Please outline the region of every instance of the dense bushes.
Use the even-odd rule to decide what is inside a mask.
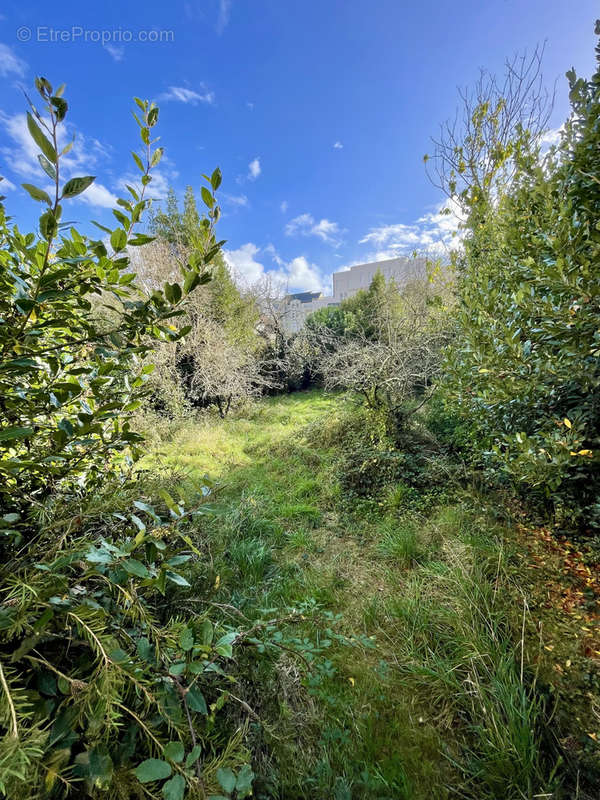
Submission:
[[[515,111],[515,96],[500,96],[494,83],[485,84],[471,113],[470,126],[454,149],[437,147],[438,162],[446,167],[445,189],[457,199],[466,214],[464,252],[457,257],[460,337],[448,356],[447,404],[465,420],[474,459],[503,471],[511,480],[538,495],[568,522],[595,529],[600,526],[598,440],[600,399],[598,314],[600,310],[600,235],[597,224],[600,212],[599,170],[600,71],[588,82],[568,72],[572,113],[562,132],[560,143],[546,155],[540,152],[541,127],[526,117],[536,98],[522,96],[518,115]],[[524,74],[535,85],[535,69],[531,64]],[[485,155],[472,156],[476,141]]]
[[[204,270],[218,248],[210,229],[205,250],[198,250],[184,272],[184,285],[168,284],[149,295],[140,295],[129,267],[128,248],[144,244],[149,237],[133,232],[147,203],[145,191],[152,178],[151,169],[160,159],[162,148],[152,150],[150,137],[159,109],[141,101],[140,129],[144,146],[144,161],[136,154],[140,175],[140,187],[130,187],[130,200],[121,200],[115,215],[118,226],[114,230],[104,229],[109,241],[91,239],[61,224],[62,204],[85,190],[94,179],[89,176],[71,179],[61,186],[59,175],[58,129],[68,108],[61,93],[53,94],[49,83],[41,78],[37,83],[47,117],[32,107],[27,126],[40,150],[39,162],[54,184],[52,199],[44,190],[26,183],[25,189],[46,207],[39,221],[40,235],[22,234],[0,207],[0,354],[0,390],[3,422],[0,431],[0,497],[4,511],[3,542],[7,547],[27,529],[29,512],[58,488],[77,483],[91,489],[114,469],[116,453],[134,450],[140,438],[131,431],[129,419],[142,398],[150,367],[141,363],[153,340],[174,340],[184,333],[172,327],[181,299],[205,279]],[[110,316],[113,305],[119,305],[119,314]]]
[[[437,266],[419,261],[408,267],[406,281],[399,287],[392,281],[387,282],[380,272],[375,275],[369,288],[342,302],[339,307],[319,310],[308,318],[304,335],[312,361],[311,368],[321,379],[326,389],[346,389],[362,397],[367,406],[375,410],[384,410],[390,432],[404,428],[417,407],[429,399],[433,383],[439,373],[442,349],[451,337],[451,324],[448,312],[451,296],[444,271]]]
[[[258,396],[275,385],[264,369],[264,345],[258,332],[259,310],[256,296],[252,292],[240,289],[233,280],[221,253],[215,253],[211,263],[210,282],[181,302],[178,326],[187,329],[186,336],[176,342],[164,342],[154,349],[151,360],[156,367],[149,380],[154,408],[161,414],[180,417],[193,408],[215,406],[224,417],[230,408]],[[136,270],[143,285],[150,289],[166,280],[170,280],[188,260],[195,248],[204,246],[209,219],[198,214],[193,193],[188,186],[183,216],[178,213],[175,197],[169,196],[167,210],[155,215],[152,226],[159,236],[141,249],[136,260]]]
[[[147,391],[146,379],[152,368],[143,361],[155,342],[179,340],[186,331],[173,325],[185,297],[208,278],[207,268],[219,249],[212,229],[218,215],[214,197],[221,173],[214,171],[205,190],[209,208],[203,236],[181,268],[182,285],[173,280],[144,294],[137,286],[130,264],[130,248],[147,244],[150,237],[133,232],[147,205],[144,194],[163,151],[150,139],[159,114],[155,105],[136,99],[143,155],[133,154],[140,173],[140,187],[127,187],[131,198],[119,200],[115,229],[104,228],[106,240],[93,240],[61,224],[62,204],[91,185],[91,176],[60,182],[61,153],[58,149],[58,129],[68,109],[66,100],[44,79],[36,80],[44,111],[32,108],[27,121],[43,170],[54,183],[53,198],[36,186],[24,185],[31,196],[45,205],[37,235],[20,233],[0,209],[0,392],[2,396],[0,487],[3,556],[0,599],[0,791],[9,797],[58,797],[70,794],[159,797],[171,800],[221,791],[242,798],[251,792],[252,773],[239,738],[219,735],[220,744],[213,753],[204,742],[226,698],[224,666],[244,634],[201,613],[186,622],[177,594],[190,584],[182,573],[201,553],[189,536],[189,521],[208,511],[209,484],[187,493],[176,486],[177,501],[162,487],[127,478],[121,467],[141,453],[142,438],[131,431],[129,419]],[[160,506],[153,503],[147,491],[160,491]]]

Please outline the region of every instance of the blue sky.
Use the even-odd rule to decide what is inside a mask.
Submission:
[[[227,239],[228,260],[251,282],[270,272],[286,281],[290,289],[327,289],[331,273],[347,265],[428,245],[448,235],[448,218],[437,215],[443,197],[427,179],[422,159],[441,122],[455,113],[458,87],[474,81],[481,66],[499,72],[506,57],[546,41],[544,73],[548,86],[558,81],[552,127],[559,127],[569,110],[564,72],[572,66],[588,77],[593,70],[593,23],[599,9],[593,0],[457,0],[453,2],[377,0],[183,0],[88,4],[58,0],[53,4],[4,0],[0,13],[0,173],[8,179],[3,188],[9,213],[26,228],[35,224],[36,205],[20,187],[21,182],[44,182],[23,128],[25,103],[20,87],[31,88],[35,75],[42,74],[56,85],[66,81],[70,130],[77,138],[68,166],[73,174],[97,174],[96,184],[64,213],[84,226],[91,219],[110,224],[110,208],[133,167],[129,151],[137,145],[137,130],[130,113],[133,95],[156,100],[162,109],[158,129],[167,153],[152,187],[158,197],[172,184],[180,195],[188,183],[198,190],[201,175],[219,165],[223,172],[221,238]]]

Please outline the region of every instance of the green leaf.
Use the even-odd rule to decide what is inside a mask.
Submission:
[[[129,574],[134,575],[138,577],[144,578],[148,577],[149,573],[148,570],[144,564],[136,559],[131,558],[123,561],[121,565]]]
[[[185,762],[185,767],[189,768],[193,766],[201,754],[202,750],[200,745],[195,745],[188,755]]]
[[[137,652],[140,658],[141,658],[145,661],[150,661],[152,657],[153,653],[153,649],[148,639],[144,637],[141,637],[137,644]]]
[[[29,427],[24,427],[12,426],[0,430],[0,441],[5,441],[24,438],[31,436],[34,432],[33,428]]]
[[[133,771],[140,783],[146,783],[170,777],[172,769],[169,763],[159,759],[151,758],[144,761]]]
[[[202,623],[200,630],[201,642],[205,645],[209,645],[212,643],[214,631],[212,623],[210,619],[205,618]]]
[[[110,240],[113,251],[118,252],[124,250],[127,244],[127,235],[126,231],[120,228],[116,228],[111,234]]]
[[[43,190],[31,184],[27,183],[23,183],[22,186],[29,194],[34,200],[44,202],[50,206],[52,204],[49,195]]]
[[[70,198],[78,195],[87,189],[95,180],[95,176],[85,176],[81,177],[76,177],[68,180],[63,189],[62,197],[66,198]]]
[[[155,106],[155,107],[151,108],[148,113],[147,122],[149,127],[153,127],[158,120],[159,108]]]
[[[186,563],[191,559],[191,555],[178,555],[170,558],[166,561],[166,565],[173,567],[179,566],[184,563]]]
[[[111,660],[117,663],[122,663],[129,660],[129,656],[122,648],[117,648],[109,653]]]
[[[189,582],[182,576],[169,570],[166,570],[166,578],[173,583],[179,586],[188,587],[190,586]]]
[[[41,235],[46,241],[50,241],[56,234],[58,226],[55,216],[51,209],[42,214],[39,220],[39,226]]]
[[[141,159],[138,154],[133,151],[132,152],[132,156],[136,164],[142,173],[146,172],[145,171],[145,168]]]
[[[104,226],[97,222],[92,220],[92,224],[93,224],[100,229],[106,233],[111,234],[112,230],[108,227]]]
[[[252,794],[252,783],[255,776],[249,764],[244,764],[238,774],[236,782],[236,791],[238,800],[242,800]]]
[[[182,296],[182,291],[180,286],[176,283],[170,284],[166,282],[164,288],[165,295],[169,303],[174,304],[180,300]]]
[[[229,768],[219,768],[216,773],[217,780],[222,788],[227,794],[231,794],[234,790],[236,786],[236,778],[234,772]]]
[[[203,694],[197,686],[191,686],[186,694],[186,698],[187,704],[191,710],[206,715],[208,712],[206,701]]]
[[[214,199],[211,193],[204,185],[201,189],[201,195],[204,202],[211,209],[214,205]]]
[[[89,751],[89,775],[92,780],[100,779],[100,781],[109,781],[113,773],[113,764],[109,754],[105,750],[104,746],[99,746]]]
[[[192,649],[194,642],[194,636],[192,630],[186,626],[181,630],[179,637],[179,644],[182,650],[186,652]]]
[[[139,530],[143,532],[146,530],[146,526],[144,522],[136,515],[131,513],[130,517],[131,521],[135,524],[138,529]]]
[[[216,191],[220,187],[222,180],[222,175],[221,171],[218,166],[213,172],[210,178],[210,180],[213,190]]]
[[[184,282],[184,294],[189,294],[192,290],[198,286],[201,281],[201,273],[196,270],[191,271],[187,272]]]
[[[44,99],[46,95],[51,95],[53,90],[52,86],[48,80],[42,76],[38,76],[40,77],[36,77],[34,82],[36,87]]]
[[[238,635],[237,631],[230,631],[219,639],[216,643],[215,647],[230,646],[234,642]]]
[[[181,742],[174,741],[167,744],[164,749],[164,756],[169,759],[176,763],[180,763],[183,761],[185,753],[184,746]]]
[[[138,233],[134,235],[134,237],[129,240],[129,244],[133,246],[141,246],[154,241],[156,237]]]
[[[27,112],[27,126],[30,134],[42,152],[52,164],[56,164],[57,158],[56,152],[53,146],[47,138],[30,112]]]
[[[65,118],[68,108],[68,103],[62,98],[56,95],[52,97],[51,96],[50,101],[55,110],[57,120],[61,121]]]
[[[186,782],[184,777],[180,774],[174,776],[162,785],[162,795],[165,800],[181,800],[184,796]]]
[[[163,155],[164,151],[164,147],[158,147],[153,153],[150,166],[153,167],[157,166],[161,159]]]

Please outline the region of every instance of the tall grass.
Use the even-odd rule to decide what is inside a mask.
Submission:
[[[446,748],[446,755],[462,777],[462,785],[454,788],[455,796],[488,800],[542,797],[553,797],[557,786],[552,765],[548,765],[541,744],[546,710],[522,667],[522,644],[515,635],[514,617],[503,591],[506,581],[501,544],[491,539],[489,531],[474,535],[471,529],[472,520],[466,519],[454,532],[455,538],[445,538],[442,560],[424,566],[412,575],[392,609],[400,628],[399,667],[406,685],[429,700],[432,713],[455,734],[454,747]],[[446,536],[450,532],[446,513]]]
[[[248,734],[258,780],[255,795],[263,800],[452,800],[519,800],[562,796],[541,744],[545,710],[521,664],[521,619],[508,597],[501,529],[481,511],[481,500],[464,495],[450,504],[437,475],[421,489],[397,482],[383,486],[379,494],[360,500],[344,495],[339,472],[360,446],[374,437],[364,413],[335,398],[311,392],[265,400],[246,418],[206,420],[179,430],[162,457],[164,462],[203,474],[207,471],[219,484],[216,495],[224,513],[206,522],[199,535],[210,556],[210,567],[197,579],[216,589],[212,598],[221,608],[239,608],[248,619],[277,615],[276,608],[314,602],[342,617],[343,633],[367,637],[373,646],[349,648],[332,639],[326,654],[332,669],[317,682],[289,654],[251,677],[245,674],[234,693],[248,701],[262,722],[253,721]],[[299,639],[315,635],[309,622],[296,628]]]

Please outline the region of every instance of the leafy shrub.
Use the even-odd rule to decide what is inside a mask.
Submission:
[[[155,341],[173,341],[186,334],[172,325],[184,297],[210,278],[207,268],[220,246],[212,230],[219,213],[213,195],[222,178],[215,169],[203,191],[209,210],[202,242],[182,269],[182,284],[168,283],[148,296],[137,289],[129,258],[130,248],[147,243],[151,237],[133,231],[148,204],[145,193],[162,153],[150,136],[159,116],[156,105],[136,99],[143,155],[133,154],[141,179],[114,211],[116,229],[102,228],[108,240],[94,240],[61,223],[62,203],[84,191],[95,180],[91,175],[60,182],[61,159],[70,147],[58,150],[58,130],[69,108],[61,92],[42,77],[35,82],[45,107],[42,114],[33,105],[27,119],[42,169],[53,183],[53,199],[45,190],[26,183],[27,192],[46,207],[39,220],[39,235],[21,233],[0,207],[0,388],[3,416],[0,426],[0,492],[3,558],[0,605],[0,789],[7,797],[88,796],[144,796],[172,800],[219,791],[245,798],[251,790],[252,773],[238,735],[222,740],[216,755],[204,744],[227,697],[224,667],[245,634],[199,614],[187,621],[175,611],[180,595],[190,585],[182,572],[200,553],[188,535],[189,520],[208,511],[209,486],[203,486],[191,509],[183,491],[176,500],[161,488],[161,509],[147,501],[142,481],[126,482],[120,467],[141,454],[142,437],[131,429],[130,418],[144,396],[150,367],[141,362]]]
[[[161,520],[151,506],[138,500],[132,514],[114,514],[104,536],[91,540],[89,534],[73,539],[66,548],[44,541],[30,551],[30,561],[4,580],[0,610],[0,663],[0,679],[4,683],[0,716],[9,729],[2,743],[3,763],[0,779],[8,796],[17,796],[20,786],[27,786],[33,798],[42,786],[61,795],[78,786],[90,795],[110,787],[125,797],[136,791],[138,781],[157,789],[162,785],[164,796],[182,798],[186,786],[199,788],[205,780],[214,780],[215,767],[197,760],[205,757],[195,737],[210,724],[209,704],[219,698],[221,664],[230,658],[238,633],[216,626],[206,617],[198,616],[188,623],[172,614],[169,599],[182,587],[190,586],[181,571],[196,551],[181,528],[184,520]]]
[[[91,490],[115,472],[116,454],[136,457],[142,438],[131,429],[130,416],[140,404],[151,365],[142,366],[141,359],[151,348],[153,340],[175,340],[186,332],[175,330],[170,321],[179,314],[181,299],[210,277],[206,269],[219,247],[211,227],[219,213],[212,208],[207,219],[205,247],[196,251],[183,271],[183,287],[169,282],[146,297],[137,289],[128,254],[130,248],[147,243],[150,237],[133,231],[148,204],[145,192],[152,179],[151,171],[161,159],[163,148],[153,148],[152,131],[158,119],[158,107],[137,99],[143,155],[133,154],[140,174],[140,187],[128,187],[130,199],[121,199],[113,213],[118,224],[114,230],[101,226],[109,241],[90,239],[61,221],[63,203],[83,192],[95,179],[91,176],[73,178],[60,185],[60,163],[69,147],[58,150],[59,129],[69,108],[60,88],[56,90],[42,77],[35,82],[45,107],[41,113],[32,105],[27,117],[29,130],[39,150],[40,165],[53,183],[52,197],[40,187],[23,184],[31,196],[46,207],[39,220],[39,236],[21,233],[8,219],[0,204],[0,375],[3,419],[0,429],[0,502],[3,513],[2,531],[5,544],[23,535],[30,510],[56,491],[79,485]],[[218,169],[210,178],[211,191],[221,183]],[[205,189],[213,206],[215,196]]]
[[[559,512],[564,521],[592,529],[600,528],[598,431],[600,424],[600,388],[598,315],[600,307],[600,238],[597,223],[600,212],[600,187],[596,178],[600,169],[600,67],[589,82],[568,72],[572,112],[558,146],[547,155],[540,155],[540,127],[535,113],[536,97],[521,97],[520,92],[537,84],[533,72],[516,87],[514,72],[507,77],[507,87],[515,86],[516,96],[500,96],[493,82],[488,96],[480,92],[461,141],[438,153],[440,162],[451,170],[444,188],[458,201],[466,217],[465,250],[457,257],[460,303],[458,314],[460,335],[448,358],[448,397],[463,420],[463,430],[476,458],[504,473],[514,484],[525,488]]]

